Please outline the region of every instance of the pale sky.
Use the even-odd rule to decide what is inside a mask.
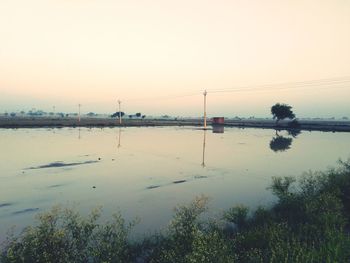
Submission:
[[[197,0],[143,0],[0,0],[0,112],[35,108],[50,111],[55,104],[57,111],[71,112],[77,110],[77,104],[82,103],[83,112],[115,112],[118,99],[122,100],[123,110],[129,113],[141,112],[147,115],[167,114],[171,115],[202,116],[203,89],[208,89],[208,116],[269,116],[269,109],[275,102],[283,102],[292,105],[297,115],[303,117],[335,117],[350,116],[350,81],[341,85],[317,86],[287,90],[258,92],[253,91],[210,94],[210,90],[228,89],[236,87],[346,77],[350,78],[350,0],[219,0],[215,1]],[[198,96],[170,98],[198,92]]]

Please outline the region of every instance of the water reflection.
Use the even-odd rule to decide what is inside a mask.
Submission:
[[[206,167],[205,162],[205,154],[206,138],[206,134],[207,130],[204,129],[203,132],[204,132],[203,139],[203,144],[202,159],[202,164],[201,164],[204,169]]]
[[[207,130],[205,128],[203,131],[203,139],[202,156],[202,163],[201,165],[204,169],[206,167],[205,160],[205,156],[206,140],[206,134]],[[215,133],[224,133],[224,126],[222,125],[213,125],[212,128],[212,132]]]
[[[118,133],[118,143],[117,148],[119,149],[121,146],[121,128],[119,128]]]
[[[301,134],[301,130],[299,129],[289,129],[291,130],[287,130],[288,135],[292,137],[293,138],[288,137],[285,137],[281,135],[279,135],[280,130],[275,130],[275,135],[270,142],[270,149],[274,151],[275,152],[281,152],[286,151],[290,149],[294,138],[298,138],[296,137]]]
[[[292,130],[288,130],[288,135],[290,135],[294,138],[298,137],[297,136],[301,134],[301,130],[299,129],[290,129]]]
[[[224,126],[222,125],[214,125],[212,126],[213,130],[213,133],[224,133]]]
[[[275,138],[274,136],[270,142],[270,149],[274,151],[274,152],[285,151],[289,149],[290,149],[293,140],[294,139],[285,137],[278,135]]]
[[[117,128],[113,129],[81,128],[81,139],[77,141],[79,132],[78,126],[77,130],[68,128],[56,129],[54,135],[51,130],[37,129],[0,130],[1,145],[0,150],[1,159],[0,184],[0,239],[5,236],[6,230],[14,224],[20,227],[33,223],[33,213],[26,209],[39,208],[42,212],[55,204],[78,203],[80,211],[86,213],[92,208],[102,205],[107,213],[120,209],[129,220],[139,216],[142,220],[138,227],[139,233],[165,226],[173,215],[173,207],[180,203],[190,202],[194,197],[203,194],[212,197],[214,208],[227,210],[233,203],[244,203],[250,206],[270,204],[274,200],[266,189],[271,183],[271,174],[279,176],[300,174],[307,170],[322,170],[333,164],[340,158],[345,159],[349,157],[350,139],[349,133],[335,133],[316,132],[299,134],[282,131],[275,135],[274,130],[262,129],[242,129],[225,127],[225,135],[195,129],[167,127],[161,128],[143,127]],[[70,166],[63,165],[80,163],[85,161],[99,161],[95,163]],[[45,165],[48,169],[23,169]],[[116,147],[121,147],[121,136],[123,136],[123,148],[118,151]],[[296,140],[293,150],[287,151]],[[63,167],[47,167],[54,162],[54,166]],[[288,162],[280,163],[286,158]],[[151,191],[142,191],[146,189],[154,189]],[[14,214],[19,211],[27,212]]]

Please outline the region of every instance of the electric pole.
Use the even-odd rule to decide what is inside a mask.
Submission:
[[[81,116],[81,104],[78,104],[79,110],[78,117],[78,121],[80,124]]]
[[[122,122],[121,115],[121,102],[122,101],[118,100],[119,108],[119,124],[120,126]]]
[[[204,96],[204,129],[208,128],[207,127],[206,112],[206,101],[207,91],[205,90],[203,94]]]

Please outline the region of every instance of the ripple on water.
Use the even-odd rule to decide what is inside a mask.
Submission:
[[[0,208],[12,206],[14,204],[12,203],[0,203]]]
[[[17,215],[22,214],[35,212],[39,210],[39,208],[26,208],[28,209],[19,210],[12,213],[12,215]]]
[[[148,189],[153,189],[158,188],[161,186],[159,185],[152,185],[145,188]]]
[[[48,186],[48,188],[56,188],[64,186],[64,184],[56,184]]]
[[[61,161],[54,162],[44,165],[42,165],[34,167],[26,168],[30,170],[35,169],[53,168],[57,168],[70,166],[74,166],[88,164],[96,163],[99,162],[94,160],[91,160],[87,161],[81,162],[65,163]],[[100,158],[99,159],[100,161]]]
[[[178,181],[173,181],[173,184],[178,184],[183,183],[188,181],[186,180],[176,180]]]

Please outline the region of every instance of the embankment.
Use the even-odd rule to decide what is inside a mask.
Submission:
[[[124,127],[171,126],[196,126],[200,127],[204,124],[201,118],[165,119],[123,119],[122,124],[119,124],[118,120],[110,118],[81,118],[80,122],[75,118],[47,118],[43,117],[31,118],[8,118],[2,117],[0,120],[0,128],[32,128],[51,127],[55,128],[66,127],[116,127],[120,126]],[[234,119],[226,119],[224,126],[227,127],[254,128],[277,129],[291,129],[323,131],[340,132],[350,132],[350,121],[316,120],[299,120],[299,127],[291,127],[288,121],[281,121],[277,126],[274,120],[260,119],[244,119],[240,120]],[[211,120],[208,120],[208,125],[211,125]]]

